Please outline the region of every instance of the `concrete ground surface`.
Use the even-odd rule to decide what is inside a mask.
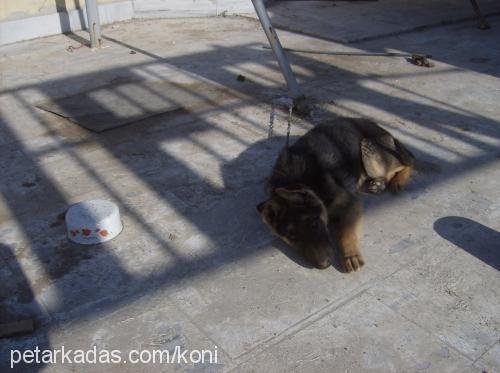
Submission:
[[[19,364],[14,371],[85,372],[150,372],[154,371],[223,372],[500,372],[500,146],[500,16],[488,17],[492,30],[479,31],[473,19],[416,31],[392,30],[389,37],[377,27],[367,31],[373,13],[365,12],[358,22],[349,23],[349,38],[362,41],[340,44],[344,30],[315,28],[314,35],[304,34],[291,13],[274,8],[272,14],[286,30],[279,33],[285,47],[326,53],[288,53],[304,92],[316,103],[311,119],[293,119],[292,136],[299,136],[316,123],[338,115],[373,117],[411,148],[418,161],[411,185],[399,195],[364,197],[365,217],[361,235],[366,266],[358,273],[344,274],[337,267],[315,270],[268,232],[254,208],[264,197],[263,184],[283,144],[287,117],[278,109],[272,139],[267,136],[272,102],[286,94],[284,82],[258,22],[250,17],[231,17],[136,21],[104,27],[106,49],[95,51],[79,46],[86,34],[53,36],[0,48],[2,83],[0,94],[0,313],[1,322],[36,318],[37,329],[30,335],[0,340],[0,366],[9,368],[11,350],[44,349],[120,350],[124,355],[131,350],[217,349],[217,363],[130,364]],[[34,107],[40,103],[110,84],[169,81],[199,100],[199,104],[98,134]],[[125,228],[116,239],[94,247],[68,243],[61,215],[73,203],[90,198],[106,198],[119,204]],[[380,56],[385,52],[431,54],[434,68],[413,66],[402,56]],[[434,23],[433,1],[419,10],[419,18],[427,13]],[[325,4],[302,4],[301,17]],[[209,85],[225,92],[214,99],[204,88]],[[156,98],[175,103],[177,98],[165,91]],[[363,2],[338,5],[362,10]],[[398,12],[398,17],[411,17],[413,9]],[[128,96],[131,106],[148,111]],[[394,19],[394,13],[386,14],[388,24]]]

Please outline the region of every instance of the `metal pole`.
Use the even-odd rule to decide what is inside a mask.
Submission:
[[[291,97],[295,101],[299,101],[303,99],[304,95],[296,80],[278,37],[273,26],[272,25],[263,2],[263,0],[252,0],[252,2],[265,33],[270,43],[272,49],[278,61],[282,73],[286,81]]]
[[[484,30],[489,29],[491,28],[489,24],[484,17],[481,12],[478,4],[476,0],[470,0],[471,3],[477,18],[479,22],[479,29]]]
[[[100,22],[98,8],[97,4],[97,0],[85,0],[86,5],[87,21],[88,28],[90,35],[90,40],[91,48],[101,48],[102,37],[101,36]]]

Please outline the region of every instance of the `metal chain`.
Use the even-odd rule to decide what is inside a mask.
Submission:
[[[273,134],[274,125],[275,115],[275,108],[273,104],[271,107],[270,119],[269,122],[268,135],[268,139],[272,138]]]
[[[290,146],[289,145],[289,137],[290,137],[293,114],[294,103],[292,99],[290,99],[289,102],[289,107],[287,123],[286,142],[286,147]],[[274,105],[271,105],[271,109],[268,130],[268,139],[272,138],[273,136],[275,118],[276,114],[275,107]]]
[[[293,110],[293,100],[291,100],[290,103],[289,107],[288,120],[287,127],[286,142],[286,146],[288,149],[289,145],[289,140],[291,129],[292,120]]]

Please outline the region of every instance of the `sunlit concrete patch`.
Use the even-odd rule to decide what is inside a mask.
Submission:
[[[390,372],[413,371],[451,372],[473,372],[472,361],[468,360],[438,339],[367,294],[362,294],[347,304],[315,322],[310,324],[277,344],[272,345],[263,352],[249,359],[234,370],[241,372],[258,372],[263,370],[277,372],[329,372],[334,371],[351,372]]]
[[[363,40],[380,38],[403,33],[430,25],[434,26],[447,22],[473,18],[474,14],[472,8],[468,2],[457,3],[453,1],[444,1],[426,0],[418,3],[394,1],[385,1],[379,4],[370,3],[366,4],[336,3],[326,3],[319,1],[295,2],[275,2],[270,10],[272,20],[275,26],[300,32],[308,35],[323,36],[328,35],[329,39],[347,43]],[[482,1],[481,5],[484,12],[497,13],[499,10],[495,1]],[[427,11],[432,8],[432,12]]]
[[[234,358],[256,347],[263,342],[269,340],[332,303],[354,294],[363,288],[372,285],[384,275],[383,263],[390,263],[382,252],[368,258],[373,260],[359,273],[347,275],[332,267],[323,271],[313,269],[294,252],[276,239],[270,244],[264,242],[254,248],[248,244],[258,236],[266,235],[263,226],[256,226],[252,229],[247,225],[244,230],[240,228],[238,235],[227,236],[223,241],[230,253],[245,250],[250,256],[241,259],[242,266],[229,263],[223,266],[217,266],[216,271],[203,274],[194,281],[190,279],[175,284],[169,294],[192,319],[203,325],[204,330]],[[220,256],[219,261],[224,262],[224,258]],[[219,250],[227,250],[222,248],[219,243]]]
[[[408,186],[406,191],[397,196],[390,195],[365,198],[366,214],[363,227],[364,242],[369,243],[368,251],[379,252],[372,246],[376,246],[381,250],[388,253],[392,258],[402,264],[407,264],[417,260],[422,261],[433,256],[442,257],[452,252],[456,247],[453,243],[441,237],[435,229],[435,222],[444,217],[451,216],[464,217],[486,225],[494,230],[498,230],[498,222],[489,216],[496,216],[498,208],[493,202],[496,192],[493,185],[500,175],[495,165],[488,166],[484,165],[485,169],[475,170],[457,176],[452,184],[444,181],[453,176],[453,169],[434,169],[434,164],[417,161],[417,169],[413,180]],[[432,190],[421,185],[431,178],[434,182]],[[491,237],[482,236],[489,241],[483,241],[478,237],[479,246],[491,241]],[[457,237],[463,234],[463,226],[456,229]],[[482,176],[486,172],[490,177],[484,181]],[[468,197],[464,198],[465,191],[469,191]],[[493,247],[485,251],[496,251]],[[478,180],[483,180],[479,188]],[[417,229],[407,229],[408,225]]]
[[[498,303],[500,279],[498,271],[487,264],[456,247],[456,249],[444,255],[437,250],[434,257],[428,254],[422,260],[417,260],[410,266],[402,269],[376,287],[369,290],[371,294],[396,312],[415,323],[473,360],[481,356],[498,340],[499,314]]]

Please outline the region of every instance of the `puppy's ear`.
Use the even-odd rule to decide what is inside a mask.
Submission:
[[[310,189],[302,185],[298,184],[293,186],[278,188],[277,187],[274,191],[278,196],[286,200],[295,205],[306,205],[311,206],[321,204],[319,197]]]
[[[278,203],[277,203],[271,199],[263,202],[256,206],[257,209],[262,219],[268,226],[273,227],[276,221],[280,207]]]
[[[294,204],[299,205],[305,204],[306,199],[307,197],[307,193],[304,189],[300,188],[296,188],[290,187],[285,188],[281,187],[283,188],[276,188],[274,191],[278,196]]]
[[[260,203],[256,206],[257,211],[258,211],[261,215],[263,211],[266,203],[268,201],[264,201]]]

